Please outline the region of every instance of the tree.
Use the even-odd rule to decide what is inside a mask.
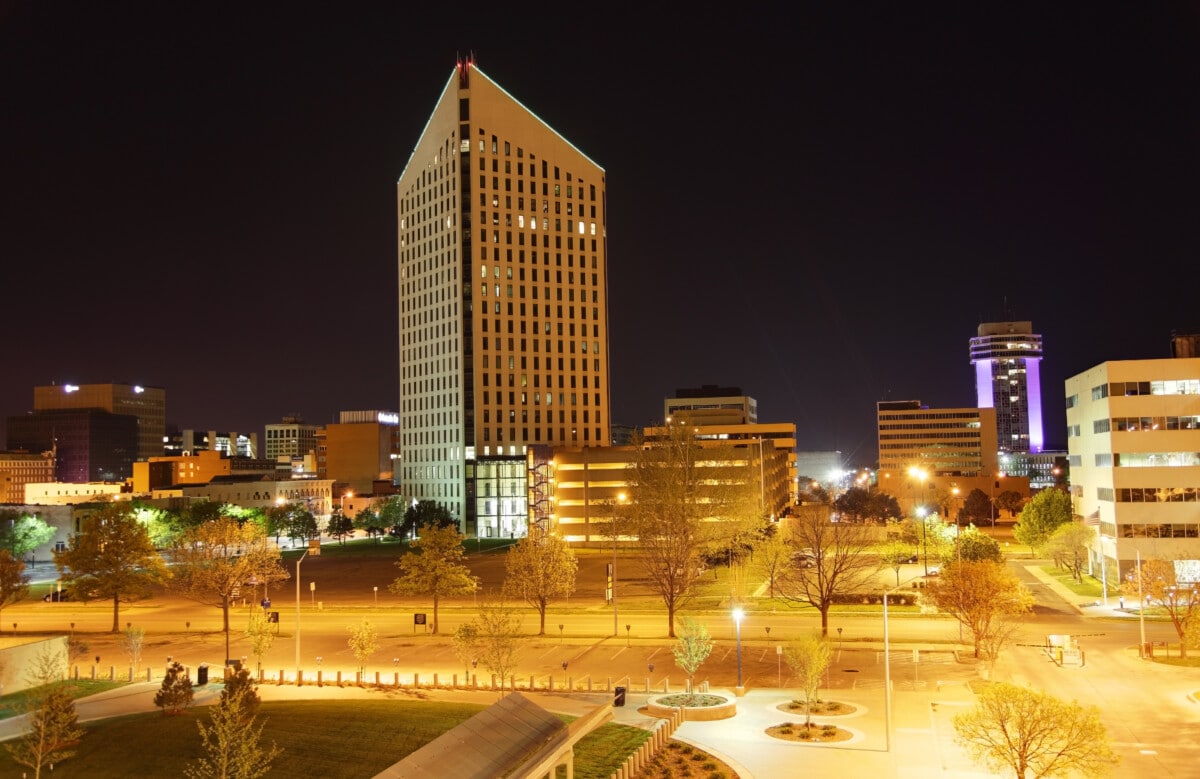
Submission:
[[[553,598],[568,597],[575,589],[578,564],[574,552],[562,537],[532,527],[530,534],[511,547],[506,554],[506,576],[504,582],[504,594],[521,600],[537,610],[539,615],[539,636],[545,635],[545,621],[548,604]]]
[[[377,505],[377,520],[382,527],[387,528],[393,536],[400,537],[402,533],[407,505],[403,497],[394,495],[385,499]]]
[[[956,740],[974,759],[994,771],[1009,770],[1019,779],[1032,775],[1036,779],[1043,777],[1066,777],[1077,773],[1087,777],[1104,776],[1120,759],[1112,750],[1097,707],[1068,703],[1044,693],[1007,683],[994,683],[981,690],[974,708],[953,717]]]
[[[1158,604],[1167,614],[1180,640],[1181,658],[1186,658],[1190,634],[1200,625],[1200,592],[1194,582],[1178,582],[1174,563],[1166,560],[1153,559],[1142,561],[1140,566],[1131,570],[1122,584],[1122,591],[1136,598]]]
[[[976,525],[986,522],[990,522],[992,515],[992,508],[991,501],[986,493],[975,487],[966,496],[956,519],[956,525]]]
[[[229,674],[220,696],[219,702],[223,704],[232,703],[236,698],[244,722],[248,723],[256,715],[261,702],[255,682],[248,669],[243,668]]]
[[[188,677],[184,666],[177,661],[169,663],[166,673],[159,690],[155,693],[154,704],[161,708],[164,716],[180,714],[194,702],[194,692],[192,682]]]
[[[845,491],[834,500],[834,506],[841,519],[848,521],[860,521],[865,517],[870,498],[869,491],[856,486]]]
[[[109,504],[82,520],[81,532],[71,537],[67,549],[54,551],[54,561],[63,582],[73,596],[84,602],[96,599],[111,599],[113,606],[112,633],[118,633],[120,623],[120,603],[133,602],[149,596],[154,585],[170,578],[170,573],[153,545],[146,527],[137,519],[126,504]]]
[[[353,523],[353,528],[364,531],[368,538],[373,538],[377,539],[383,535],[386,531],[386,526],[380,518],[376,509],[369,506],[360,511],[355,517]]]
[[[1066,568],[1077,582],[1082,582],[1083,571],[1088,559],[1089,550],[1096,533],[1095,529],[1077,521],[1072,521],[1058,526],[1051,534],[1043,546],[1044,552],[1050,556],[1057,566]]]
[[[49,541],[54,535],[54,529],[38,516],[20,513],[13,510],[1,510],[0,515],[0,548],[8,550],[14,558],[21,559],[26,555]]]
[[[273,743],[268,747],[262,746],[262,732],[266,722],[256,725],[256,694],[248,683],[233,690],[227,685],[218,704],[210,707],[209,725],[197,721],[205,756],[185,767],[184,775],[190,779],[258,779],[268,773],[272,762],[283,751]],[[232,678],[249,673],[244,669]]]
[[[681,620],[682,629],[673,652],[676,665],[688,675],[688,684],[689,700],[694,699],[694,674],[709,656],[713,647],[709,632],[705,626],[692,618],[684,616]]]
[[[455,654],[458,660],[464,664],[465,675],[469,682],[473,662],[477,661],[480,646],[479,629],[476,621],[460,624],[453,634],[452,641]]]
[[[292,523],[291,514],[294,506],[287,503],[278,503],[266,509],[264,516],[264,531],[266,535],[273,537],[277,546],[282,535],[288,533]]]
[[[1021,511],[1027,499],[1018,492],[1011,490],[1005,490],[996,495],[994,502],[997,510],[1004,510],[1009,511],[1011,515],[1015,515]]]
[[[145,629],[140,627],[134,627],[130,624],[122,631],[120,645],[129,658],[130,665],[136,675],[139,668],[144,643]]]
[[[281,566],[279,548],[268,539],[263,528],[252,522],[241,524],[231,517],[224,516],[187,529],[174,551],[175,569],[173,589],[184,597],[199,603],[220,608],[222,612],[226,657],[229,657],[230,608],[232,599],[253,580],[264,584],[289,578],[287,571]]]
[[[422,500],[413,505],[409,506],[405,509],[402,523],[396,531],[396,535],[401,537],[414,534],[417,528],[434,527],[458,527],[457,522],[446,507],[434,501]]]
[[[869,520],[882,523],[899,517],[903,514],[898,501],[894,496],[883,492],[875,491],[870,496],[865,511],[865,518]]]
[[[478,659],[490,673],[497,675],[500,681],[499,691],[503,692],[506,679],[512,677],[516,659],[521,643],[520,629],[521,619],[518,613],[501,599],[487,598],[479,604],[479,612],[473,623],[477,639],[475,647],[478,652]]]
[[[463,537],[456,526],[430,526],[422,528],[419,537],[410,544],[411,551],[403,555],[396,563],[402,574],[389,585],[390,592],[403,595],[414,594],[431,596],[433,600],[433,615],[432,634],[438,634],[438,612],[440,600],[445,597],[475,593],[479,582],[461,562],[464,556]]]
[[[769,527],[760,535],[755,547],[755,557],[761,573],[768,585],[770,598],[774,599],[790,565],[790,557],[792,550],[780,533],[777,524]]]
[[[349,627],[351,635],[348,640],[348,644],[358,664],[358,674],[365,674],[367,661],[378,650],[378,632],[375,626],[364,618],[359,625]]]
[[[872,539],[869,526],[831,521],[823,506],[802,506],[787,522],[785,538],[795,551],[811,550],[813,557],[807,566],[793,565],[788,573],[784,595],[786,599],[809,604],[818,610],[821,616],[821,635],[827,635],[829,612],[837,597],[863,591],[872,585],[878,567],[872,555],[866,554]]]
[[[261,658],[270,648],[276,635],[276,631],[268,620],[265,609],[251,609],[245,634],[250,639],[252,653],[256,659],[256,666],[261,670]]]
[[[758,496],[757,485],[750,496],[749,485],[738,480],[736,455],[730,447],[702,448],[689,425],[670,425],[656,439],[640,441],[630,483],[631,501],[624,505],[622,520],[637,538],[642,552],[640,562],[651,590],[662,599],[667,611],[668,635],[675,638],[675,615],[692,597],[694,585],[701,574],[700,554],[713,540],[741,529],[752,505],[757,505]]]
[[[890,567],[894,571],[896,586],[900,585],[900,572],[902,565],[916,560],[917,554],[913,546],[901,541],[890,541],[880,554],[880,562],[883,566]]]
[[[34,779],[40,777],[43,766],[59,763],[75,755],[74,748],[83,737],[84,731],[78,722],[78,714],[68,688],[56,684],[47,693],[31,698],[32,707],[28,713],[30,727],[18,738],[5,744],[14,761],[34,770]]]
[[[972,526],[959,531],[954,555],[955,559],[974,561],[987,560],[1000,563],[1003,559],[1003,554],[999,542]]]
[[[342,513],[340,507],[335,507],[332,512],[326,526],[326,534],[339,541],[339,544],[344,544],[344,539],[348,536],[353,535],[354,527],[353,522],[350,517]]]
[[[29,591],[30,576],[25,573],[25,562],[11,555],[7,549],[0,549],[0,611],[6,606],[17,602],[25,598]]]
[[[289,515],[289,522],[287,533],[294,547],[298,542],[316,538],[319,534],[319,528],[317,520],[312,511],[307,506],[294,506]]]
[[[1014,538],[1020,543],[1029,547],[1031,552],[1042,547],[1048,540],[1057,527],[1072,521],[1072,508],[1070,496],[1059,489],[1046,489],[1039,492],[1022,508],[1017,523],[1013,529]]]
[[[972,633],[975,657],[995,661],[1001,648],[1018,626],[1016,620],[1030,611],[1033,603],[1033,597],[1019,580],[1001,563],[988,560],[958,560],[947,563],[937,580],[929,586],[928,591],[938,609],[950,614]]]
[[[811,712],[812,704],[819,700],[819,686],[832,660],[832,647],[823,634],[811,634],[797,638],[785,645],[783,655],[785,660],[796,677],[805,695],[806,727],[811,726]]]

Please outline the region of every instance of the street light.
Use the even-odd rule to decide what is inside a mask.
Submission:
[[[300,617],[301,613],[300,606],[300,567],[308,552],[306,549],[297,560],[296,565],[296,587],[295,610],[296,621],[295,640],[295,664],[298,682],[300,673],[300,650],[301,630]]]
[[[926,514],[924,504],[924,484],[929,475],[928,472],[923,469],[913,466],[908,469],[908,474],[913,478],[917,480],[920,485],[920,505],[917,506],[914,513],[921,520],[922,526],[922,537],[923,547],[924,569],[925,576],[928,576],[927,525],[925,519]]]
[[[737,689],[739,690],[743,687],[742,665],[740,631],[740,625],[744,615],[743,608],[737,607],[732,610],[732,616],[735,623],[736,633],[737,669]]]
[[[615,594],[617,549],[620,528],[618,522],[618,517],[622,510],[618,508],[613,514],[610,519],[613,542],[613,557],[609,574],[610,584],[610,596],[613,608],[614,631],[613,636],[619,636],[618,608]],[[627,500],[626,493],[620,492],[617,497],[618,506],[624,506]]]
[[[341,497],[341,512],[344,516],[345,510],[345,501],[347,497],[353,498],[354,496],[353,491],[344,491]]]

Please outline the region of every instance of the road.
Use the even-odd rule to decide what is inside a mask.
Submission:
[[[1200,670],[1173,668],[1138,658],[1142,627],[1137,619],[1112,608],[1092,606],[1049,585],[1030,568],[1040,561],[1010,559],[1012,567],[1035,595],[1035,610],[993,671],[993,678],[1029,685],[1063,699],[1098,705],[1122,762],[1114,777],[1194,777],[1200,754],[1200,718],[1189,693],[1200,688]],[[432,624],[432,609],[416,600],[404,601],[384,591],[353,592],[328,569],[313,565],[301,579],[317,581],[316,591],[301,590],[299,605],[300,641],[296,643],[297,603],[295,586],[272,589],[272,609],[279,612],[278,636],[261,661],[266,675],[294,675],[298,657],[306,678],[352,678],[356,664],[347,645],[348,628],[365,618],[378,625],[381,647],[368,664],[368,673],[403,682],[464,679],[468,668],[455,656],[449,635],[475,612],[469,600],[439,609],[440,637],[413,623],[414,614],[425,613]],[[527,638],[517,668],[522,681],[605,690],[624,683],[632,692],[681,687],[685,679],[674,663],[662,613],[618,605],[619,636],[612,636],[613,614],[593,581],[567,606],[555,607],[547,619],[547,635]],[[885,665],[889,670],[899,705],[906,693],[931,691],[979,677],[977,665],[960,662],[957,624],[950,619],[890,611],[891,665],[885,663],[882,616],[878,611],[834,616],[829,629],[838,651],[824,687],[843,691],[877,710],[882,705]],[[696,680],[732,689],[741,670],[743,685],[754,691],[796,686],[775,648],[783,641],[820,626],[815,613],[750,613],[738,631],[725,609],[695,613],[709,628],[717,645]],[[159,676],[168,656],[193,667],[205,662],[220,667],[226,655],[220,610],[167,597],[122,607],[121,620],[147,629],[142,661]],[[4,634],[14,622],[19,636],[75,632],[91,645],[80,673],[124,676],[130,663],[111,632],[111,604],[44,603],[37,600],[4,609]],[[1075,635],[1083,651],[1083,664],[1058,663],[1042,649],[1049,635]],[[254,601],[253,594],[233,612],[230,655],[256,666],[241,628]],[[962,702],[930,709],[936,734],[953,732],[950,719]],[[1172,643],[1178,640],[1167,623],[1146,622],[1146,641]],[[943,765],[943,775],[964,775],[968,768]],[[592,558],[589,577],[603,570],[603,558]],[[535,613],[525,611],[525,627],[534,626]]]

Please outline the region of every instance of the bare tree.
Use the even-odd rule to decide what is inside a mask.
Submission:
[[[128,625],[121,635],[120,645],[129,658],[130,665],[134,673],[138,672],[142,655],[145,635],[145,629],[141,627],[135,627]]]
[[[261,669],[261,657],[267,653],[273,643],[276,632],[268,620],[265,610],[251,609],[245,634],[250,639],[252,652],[255,656],[257,669]]]
[[[220,608],[222,612],[226,657],[229,658],[230,611],[231,603],[242,587],[253,581],[268,583],[289,578],[287,571],[282,567],[279,549],[266,535],[265,529],[253,522],[240,523],[231,517],[223,516],[187,529],[175,551],[175,575],[172,587],[182,596],[200,603]]]
[[[520,599],[537,610],[539,615],[539,636],[545,635],[545,622],[547,607],[552,599],[569,596],[575,589],[578,564],[574,552],[563,538],[531,526],[529,535],[510,548],[506,555],[506,577],[504,581],[504,592],[508,596]]]
[[[1062,777],[1077,774],[1087,777],[1105,776],[1118,761],[1118,757],[1112,750],[1097,707],[1065,702],[1044,693],[1007,683],[994,683],[979,693],[975,707],[953,717],[956,740],[972,757],[994,771],[1009,770],[1019,779],[1023,779],[1032,772],[1033,777]]]
[[[675,614],[692,598],[694,585],[701,574],[700,556],[703,549],[731,533],[744,529],[756,515],[757,489],[751,490],[736,452],[728,446],[702,447],[690,425],[672,425],[657,432],[654,439],[640,441],[633,475],[630,481],[631,502],[623,510],[630,528],[637,537],[642,554],[640,560],[650,588],[661,598],[667,610],[668,636],[675,638]]]
[[[1131,570],[1122,584],[1122,590],[1128,595],[1155,603],[1165,611],[1180,640],[1181,658],[1186,658],[1190,634],[1200,625],[1200,589],[1195,582],[1178,582],[1174,563],[1168,560],[1153,559],[1142,561],[1140,566]]]
[[[801,555],[787,574],[784,598],[809,604],[818,610],[821,616],[821,636],[828,635],[828,617],[830,609],[838,597],[866,591],[873,583],[879,565],[867,551],[872,540],[870,528],[861,524],[831,521],[827,504],[802,506],[786,521],[785,538],[791,547]]]
[[[1095,529],[1076,520],[1060,525],[1054,529],[1043,546],[1043,550],[1058,566],[1066,568],[1077,582],[1082,582],[1083,570],[1088,560],[1089,549],[1096,533]]]
[[[522,642],[520,631],[521,618],[518,613],[501,599],[487,598],[480,602],[478,615],[473,622],[476,638],[475,648],[478,653],[478,659],[489,672],[500,677],[500,692],[504,690],[506,680],[513,675],[517,656]]]

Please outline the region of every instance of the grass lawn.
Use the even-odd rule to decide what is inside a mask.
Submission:
[[[271,776],[334,779],[369,778],[485,708],[481,705],[449,702],[358,700],[351,702],[307,701],[261,703],[258,722],[265,723],[263,739],[284,749],[272,765]],[[54,766],[53,776],[98,779],[117,777],[181,776],[186,765],[204,756],[196,721],[208,722],[207,707],[193,707],[183,715],[168,717],[156,712],[118,717],[87,723],[76,756]],[[584,779],[607,779],[650,734],[647,730],[610,722],[596,729],[576,746],[575,776]],[[0,776],[17,776],[27,770],[16,764],[6,750],[0,750]]]

